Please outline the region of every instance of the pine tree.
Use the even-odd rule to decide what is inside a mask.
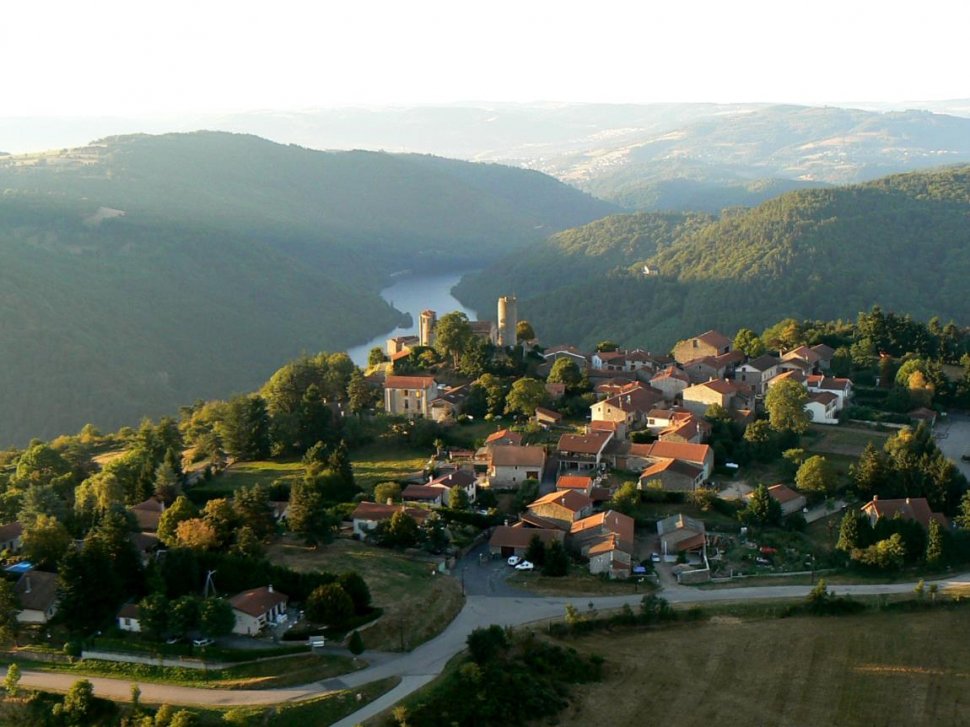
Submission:
[[[944,564],[946,555],[943,529],[937,520],[934,519],[929,522],[927,545],[926,550],[926,561],[928,566],[933,567],[938,567]]]

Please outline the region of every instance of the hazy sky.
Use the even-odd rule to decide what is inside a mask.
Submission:
[[[141,114],[300,108],[362,104],[450,103],[464,101],[784,101],[805,103],[970,97],[966,33],[970,25],[970,2],[928,0],[900,3],[856,0],[678,1],[635,0],[631,2],[518,0],[514,2],[318,0],[289,1],[137,0],[4,2],[0,63],[4,69],[0,116]]]

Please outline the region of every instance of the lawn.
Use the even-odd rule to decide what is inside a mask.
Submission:
[[[383,614],[379,620],[361,632],[366,648],[380,650],[403,650],[410,650],[437,634],[451,622],[463,605],[460,585],[455,579],[445,575],[433,575],[433,564],[390,550],[342,538],[315,550],[293,543],[282,542],[269,547],[268,555],[271,561],[298,571],[328,571],[338,573],[354,569],[365,579],[371,591],[373,604],[383,609]]]
[[[375,443],[353,451],[351,457],[355,480],[358,486],[366,492],[372,493],[374,485],[386,481],[395,481],[424,469],[433,453],[433,448],[425,451],[400,446]]]
[[[805,439],[805,448],[811,453],[842,455],[857,458],[870,441],[877,449],[881,449],[890,433],[870,429],[849,427],[842,425],[836,426],[810,425],[809,432]]]
[[[606,656],[606,677],[603,683],[574,687],[575,703],[560,715],[559,724],[582,726],[591,724],[644,725],[644,715],[676,715],[677,726],[740,725],[827,725],[879,727],[893,725],[970,725],[966,694],[970,681],[970,652],[956,635],[970,632],[970,610],[941,610],[913,613],[874,613],[851,617],[799,618],[747,621],[726,616],[698,626],[678,626],[650,632],[600,633],[565,642],[579,650]]]
[[[563,577],[545,577],[538,572],[530,573],[515,573],[507,579],[509,584],[542,596],[594,596],[627,595],[652,592],[655,586],[646,578],[642,584],[635,584],[631,582],[606,580],[589,573],[584,566],[572,565],[570,575]]]
[[[195,496],[205,495],[204,499],[229,496],[241,487],[248,487],[258,484],[268,486],[277,480],[291,481],[302,478],[305,468],[301,461],[254,461],[236,462],[208,482],[202,482],[190,489]]]

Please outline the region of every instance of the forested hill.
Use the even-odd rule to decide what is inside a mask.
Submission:
[[[702,225],[687,217],[673,229],[674,238],[657,230],[657,215],[630,215],[561,233],[542,244],[515,275],[535,281],[534,288],[518,287],[520,315],[529,318],[544,341],[591,345],[605,337],[662,350],[691,331],[764,325],[785,317],[830,319],[853,316],[875,304],[925,320],[934,315],[970,324],[970,299],[966,294],[970,270],[970,167],[963,166],[889,177],[861,185],[790,193],[750,210],[729,212]],[[459,297],[470,305],[495,293],[499,285],[489,283],[501,265],[465,280],[458,289]],[[583,254],[572,254],[570,271],[550,267],[560,240],[581,240]],[[605,272],[596,250],[612,250],[611,269]],[[659,267],[659,276],[647,277],[638,272],[644,262]],[[631,227],[641,231],[646,239],[630,247]],[[658,252],[644,256],[653,244]]]
[[[75,431],[88,421],[106,429],[174,411],[198,397],[224,396],[252,388],[282,363],[303,351],[338,350],[396,325],[399,316],[376,295],[390,271],[486,262],[554,231],[595,219],[616,209],[537,172],[428,157],[365,152],[318,152],[239,135],[201,132],[196,134],[116,137],[72,151],[0,157],[0,445]]]

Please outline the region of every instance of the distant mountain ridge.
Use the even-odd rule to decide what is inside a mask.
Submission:
[[[254,387],[283,362],[304,351],[339,350],[396,326],[400,316],[376,295],[391,271],[479,265],[557,230],[595,219],[618,209],[537,172],[423,156],[360,152],[318,152],[242,135],[202,132],[155,137],[142,135],[110,138],[80,149],[0,158],[0,446],[77,430],[88,421],[106,429],[172,411],[200,396],[222,396]]]
[[[925,320],[934,315],[970,325],[970,300],[965,294],[970,265],[970,166],[960,166],[893,176],[860,185],[792,192],[750,210],[733,210],[716,219],[699,215],[638,214],[614,217],[554,235],[538,247],[514,273],[520,279],[534,281],[535,296],[519,286],[519,312],[530,320],[545,342],[589,345],[606,338],[663,351],[688,332],[716,327],[731,333],[741,326],[764,326],[786,317],[828,319],[851,317],[875,304]],[[469,306],[495,293],[494,278],[501,264],[464,279],[455,292]],[[554,266],[556,259],[569,257],[569,275]],[[659,269],[659,276],[643,276],[641,269],[647,263]]]

